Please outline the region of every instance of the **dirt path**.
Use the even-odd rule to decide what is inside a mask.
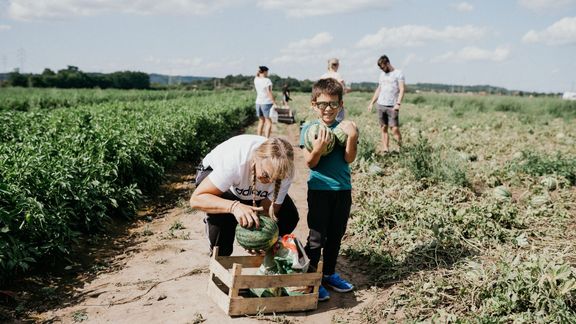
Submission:
[[[338,270],[357,285],[358,289],[352,293],[344,294],[332,292],[330,301],[320,303],[317,310],[309,312],[289,313],[275,316],[231,318],[224,314],[206,294],[209,261],[207,240],[204,234],[203,214],[192,210],[186,204],[193,187],[192,182],[191,165],[182,165],[168,177],[170,181],[163,186],[165,193],[159,198],[172,197],[167,204],[160,203],[139,211],[139,220],[128,231],[128,235],[135,238],[131,244],[109,259],[110,268],[117,269],[107,273],[100,273],[75,291],[75,298],[67,305],[38,314],[37,320],[70,323],[83,321],[89,323],[250,323],[265,320],[288,323],[329,323],[335,321],[345,322],[352,313],[358,313],[373,300],[366,278],[341,259]],[[306,182],[308,174],[300,149],[295,146],[297,173],[290,192],[302,217],[295,233],[304,243],[307,235],[306,215],[307,211],[306,194]],[[295,125],[275,125],[273,132],[286,137],[296,146],[298,142],[299,126]],[[236,247],[234,255],[245,254],[242,248]]]

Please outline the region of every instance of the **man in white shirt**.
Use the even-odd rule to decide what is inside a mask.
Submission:
[[[402,140],[399,128],[399,112],[405,91],[405,77],[401,70],[395,69],[390,63],[389,59],[386,55],[382,55],[379,59],[377,64],[382,71],[379,78],[379,84],[368,106],[368,111],[371,112],[374,104],[377,100],[378,106],[377,110],[381,129],[382,150],[384,154],[389,153],[389,144],[388,127],[390,126],[394,137],[397,141],[399,148],[401,148]]]

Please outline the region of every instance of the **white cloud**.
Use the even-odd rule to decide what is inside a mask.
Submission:
[[[531,30],[524,35],[522,40],[526,43],[544,43],[550,45],[559,45],[576,44],[576,17],[565,17],[550,26],[542,31],[537,31]]]
[[[294,76],[295,71],[299,72],[298,78],[308,78],[314,80],[320,77],[326,70],[326,63],[329,58],[334,57],[338,57],[341,62],[341,68],[340,72],[347,72],[349,68],[354,67],[353,71],[357,69],[356,61],[353,57],[358,51],[351,53],[346,49],[335,43],[332,35],[326,32],[321,32],[311,37],[295,41],[290,43],[280,50],[280,52],[271,61],[274,73]]]
[[[314,36],[289,43],[286,48],[281,50],[281,55],[272,60],[273,63],[302,63],[308,61],[314,57],[322,54],[332,41],[333,37],[330,33],[324,32],[320,32]]]
[[[384,27],[374,34],[364,36],[355,46],[362,48],[402,47],[419,46],[431,41],[475,40],[485,36],[486,32],[484,28],[477,27],[470,25],[460,27],[448,26],[440,30],[433,29],[427,26],[415,25],[407,25],[399,27],[389,28]]]
[[[62,19],[77,16],[91,16],[109,13],[119,13],[145,15],[160,14],[183,15],[199,15],[213,12],[222,8],[238,5],[246,1],[244,0],[190,0],[186,1],[180,0],[126,0],[122,1],[112,0],[100,0],[96,1],[90,0],[10,0],[8,7],[8,13],[11,18],[21,20]]]
[[[510,49],[506,47],[498,47],[492,51],[479,48],[475,47],[465,47],[456,52],[451,51],[433,59],[432,62],[454,62],[477,61],[489,61],[500,62],[505,60],[509,57],[510,53]]]
[[[576,3],[576,0],[518,0],[519,5],[534,11],[538,11],[545,10],[565,8]]]
[[[0,32],[10,30],[13,28],[9,25],[0,25]]]
[[[390,5],[396,0],[342,0],[338,1],[330,0],[257,0],[257,5],[263,9],[280,10],[285,11],[288,16],[296,17],[319,16],[355,12],[364,10],[379,9],[385,9],[390,7]]]
[[[471,4],[467,2],[462,2],[458,3],[455,3],[451,5],[451,7],[460,12],[470,12],[474,10],[474,6]]]
[[[303,49],[320,47],[330,43],[333,39],[332,35],[326,32],[321,32],[312,37],[308,39],[303,39],[295,42],[291,42],[288,46],[288,48],[295,49]]]

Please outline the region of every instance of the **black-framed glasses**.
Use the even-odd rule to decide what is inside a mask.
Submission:
[[[315,105],[318,108],[322,110],[324,110],[329,107],[332,109],[338,109],[340,106],[340,102],[338,101],[322,101],[320,102],[315,102],[314,106]]]

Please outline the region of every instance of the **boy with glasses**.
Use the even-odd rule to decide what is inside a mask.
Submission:
[[[386,55],[382,55],[377,62],[378,67],[382,70],[379,79],[379,84],[368,106],[368,111],[371,112],[374,104],[377,100],[378,106],[377,110],[381,129],[381,136],[383,152],[385,154],[389,152],[389,146],[388,127],[389,125],[400,149],[402,144],[402,140],[399,128],[399,112],[404,95],[405,89],[405,77],[401,70],[395,69],[390,63],[389,59]]]
[[[324,286],[328,286],[338,292],[348,292],[353,290],[354,286],[339,276],[335,269],[342,238],[345,232],[351,206],[351,178],[349,164],[355,160],[357,151],[358,130],[354,122],[347,120],[340,123],[335,120],[343,105],[343,88],[340,82],[331,78],[319,80],[313,85],[311,103],[313,108],[319,119],[304,125],[300,137],[300,145],[303,149],[307,130],[313,124],[324,124],[328,129],[320,127],[319,132],[313,143],[313,147],[310,152],[304,148],[304,154],[307,165],[311,169],[308,181],[308,213],[307,218],[309,233],[305,249],[310,261],[310,271],[315,271],[321,256],[324,262],[322,285],[319,290],[319,301],[329,300],[330,296]],[[331,152],[323,157],[322,154],[330,142],[329,130],[334,129],[338,125],[347,135],[345,146],[335,145]]]

